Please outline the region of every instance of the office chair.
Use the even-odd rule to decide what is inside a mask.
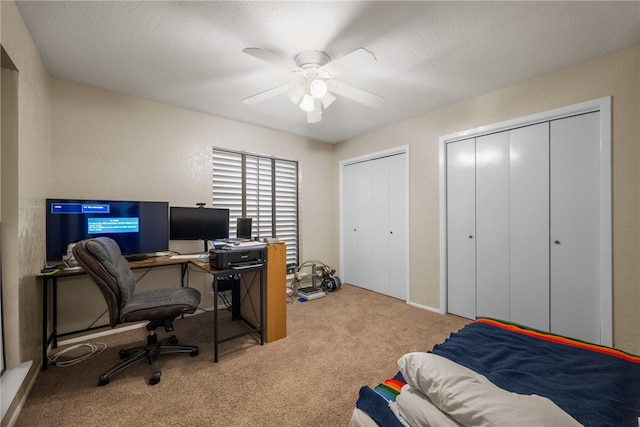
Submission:
[[[158,289],[135,293],[136,279],[127,261],[122,255],[118,244],[112,239],[105,237],[99,237],[76,243],[72,250],[77,262],[99,287],[107,303],[111,328],[121,323],[130,322],[149,321],[145,328],[149,331],[146,345],[120,349],[121,362],[100,376],[98,385],[103,386],[109,383],[111,377],[126,368],[146,358],[150,363],[153,375],[149,381],[150,386],[160,382],[161,371],[159,361],[159,354],[178,353],[189,353],[192,357],[198,355],[198,346],[178,345],[178,341],[174,335],[159,342],[154,330],[162,325],[167,333],[173,331],[173,321],[182,314],[194,313],[202,297],[197,289],[180,287],[181,288]]]

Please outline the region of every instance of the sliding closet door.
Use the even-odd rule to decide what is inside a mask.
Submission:
[[[600,274],[600,143],[600,112],[596,112],[552,121],[550,146],[551,154],[551,310],[550,328],[552,332],[596,343],[601,343]]]
[[[461,316],[473,319],[476,314],[476,269],[475,228],[475,138],[446,144],[447,171],[447,264],[447,304],[449,312]]]
[[[509,259],[509,176],[510,172],[509,157],[509,131],[476,138],[476,285],[476,315],[509,320]]]
[[[510,293],[510,317],[506,319],[542,330],[549,331],[549,123],[542,123],[510,131],[510,195],[509,224],[510,267],[509,271]]]

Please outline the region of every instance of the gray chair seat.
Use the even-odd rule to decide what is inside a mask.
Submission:
[[[120,309],[120,320],[122,323],[148,320],[151,318],[160,318],[171,317],[175,318],[184,313],[192,313],[191,307],[198,307],[201,297],[199,291],[193,288],[183,288],[160,289],[145,291],[132,296],[126,305]]]

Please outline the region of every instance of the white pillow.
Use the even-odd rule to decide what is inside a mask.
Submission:
[[[419,390],[437,407],[465,426],[581,426],[578,422],[547,398],[536,395],[522,395],[506,391],[496,386],[485,377],[448,359],[429,353],[410,353],[401,357],[397,362],[402,374],[409,385]]]
[[[448,415],[439,409],[421,392],[407,383],[402,389],[396,400],[397,414],[405,424],[411,426],[432,427],[460,427],[461,425]]]

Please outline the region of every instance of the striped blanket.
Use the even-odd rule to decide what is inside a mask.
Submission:
[[[504,390],[525,395],[533,394],[549,398],[560,408],[585,426],[637,426],[640,415],[640,357],[611,348],[592,344],[492,319],[481,318],[453,334],[443,343],[434,347],[430,353],[437,354],[485,376],[491,382]],[[366,412],[381,426],[397,426],[401,425],[388,407],[388,402],[395,400],[399,386],[405,382],[400,373],[393,378],[379,385],[376,391],[362,386],[356,407]]]

